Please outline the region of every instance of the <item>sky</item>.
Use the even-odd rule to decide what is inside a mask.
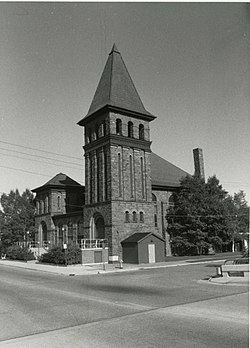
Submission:
[[[141,3],[45,2],[0,2],[0,194],[18,188],[21,194],[26,188],[32,189],[41,186],[58,173],[64,173],[84,185],[83,128],[76,123],[86,115],[111,48],[116,43],[146,109],[157,117],[151,124],[152,151],[190,174],[194,174],[193,149],[198,147],[203,149],[206,179],[215,174],[225,190],[232,194],[243,189],[249,202],[249,30],[250,16],[249,3],[197,3],[147,2]]]

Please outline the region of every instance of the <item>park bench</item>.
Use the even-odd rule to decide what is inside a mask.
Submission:
[[[236,277],[234,276],[243,277],[249,277],[249,264],[225,264],[221,266],[221,273],[222,277]]]

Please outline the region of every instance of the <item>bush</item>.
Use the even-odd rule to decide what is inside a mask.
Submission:
[[[35,258],[33,252],[26,247],[22,247],[17,245],[13,245],[9,247],[8,247],[6,251],[6,256],[8,259],[15,260],[26,260],[24,261],[34,260]]]
[[[71,264],[75,264],[80,263],[80,250],[78,247],[74,246],[68,246],[67,250],[66,251],[59,246],[54,246],[50,248],[48,252],[43,254],[38,258],[39,262],[48,263],[62,264],[66,264],[66,262],[65,253],[67,256],[67,263],[71,265]]]
[[[68,264],[77,264],[81,262],[81,251],[79,247],[73,245],[69,245],[67,251],[67,260]]]

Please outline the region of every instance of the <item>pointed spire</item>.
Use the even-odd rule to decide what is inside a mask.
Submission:
[[[111,52],[110,51],[109,55],[113,53],[114,52],[119,53],[120,54],[119,50],[118,50],[116,45],[114,42]]]
[[[88,113],[82,120],[77,123],[80,125],[85,125],[85,120],[97,112],[106,108],[136,116],[148,119],[150,121],[156,118],[146,110],[143,104],[131,78],[120,53],[115,44],[114,44],[108,58],[91,104]]]

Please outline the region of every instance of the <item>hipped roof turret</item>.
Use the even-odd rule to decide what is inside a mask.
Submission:
[[[91,116],[95,115],[99,112],[107,109],[131,115],[132,114],[136,117],[144,118],[150,121],[156,117],[147,111],[144,106],[136,89],[120,53],[115,44],[114,44],[109,55],[100,80],[93,99],[87,114],[82,120],[78,122],[79,125],[84,126]]]

